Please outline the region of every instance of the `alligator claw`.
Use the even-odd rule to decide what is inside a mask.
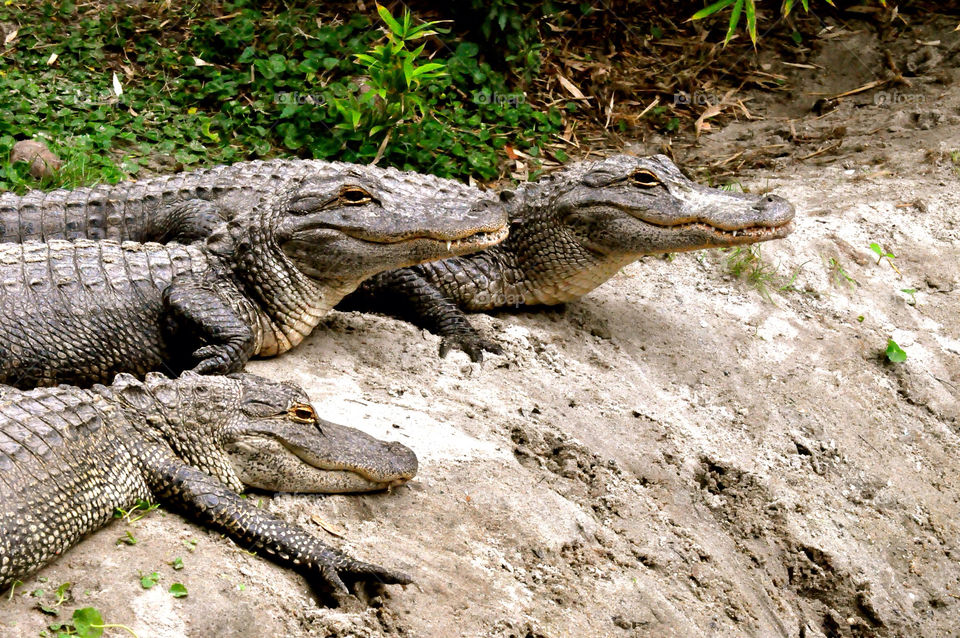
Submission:
[[[319,576],[328,587],[335,593],[349,594],[349,590],[344,580],[351,582],[368,581],[384,584],[398,584],[405,585],[412,582],[412,578],[406,573],[388,569],[378,565],[356,560],[343,555],[343,558],[329,558],[318,564]]]
[[[238,371],[242,367],[242,363],[238,366],[228,349],[222,345],[209,345],[198,349],[193,352],[193,358],[199,363],[191,370],[199,374],[227,374]]]
[[[444,358],[454,348],[458,349],[466,353],[473,362],[482,362],[484,350],[493,354],[503,354],[503,350],[502,346],[495,342],[484,338],[477,334],[459,334],[442,338],[439,350],[439,357]]]

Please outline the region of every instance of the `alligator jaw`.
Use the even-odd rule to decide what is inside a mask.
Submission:
[[[678,247],[671,252],[687,251],[712,248],[718,248],[762,242],[787,237],[793,230],[793,222],[788,222],[779,226],[753,226],[732,230],[723,229],[703,222],[692,222],[692,223],[663,227],[659,227],[682,233],[688,230],[692,230],[702,238],[703,244]]]
[[[423,251],[432,250],[440,254],[447,253],[441,257],[462,255],[485,249],[500,243],[508,236],[509,229],[506,225],[493,230],[477,232],[468,236],[457,238],[449,238],[429,236],[416,236],[380,239],[362,236],[361,234],[344,231],[347,235],[364,242],[376,244],[397,244],[401,243],[421,247]]]

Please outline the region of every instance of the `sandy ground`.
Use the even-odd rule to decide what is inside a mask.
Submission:
[[[251,371],[304,384],[324,417],[411,445],[421,460],[419,477],[391,493],[361,496],[263,496],[263,506],[368,560],[411,571],[417,583],[364,592],[335,609],[321,606],[304,578],[245,552],[171,513],[155,512],[133,525],[117,523],[97,533],[15,592],[0,619],[2,636],[36,636],[52,619],[35,610],[31,590],[73,583],[63,617],[79,606],[96,606],[108,622],[129,625],[140,637],[275,636],[457,636],[534,638],[612,636],[947,636],[960,634],[960,320],[960,187],[949,151],[960,150],[960,90],[933,77],[913,84],[914,101],[877,106],[869,93],[820,119],[808,112],[812,93],[860,87],[857,64],[843,78],[808,79],[810,90],[759,105],[766,119],[730,125],[701,139],[690,158],[719,157],[784,141],[790,126],[811,137],[846,126],[843,149],[800,162],[792,149],[767,169],[741,175],[743,187],[780,193],[798,206],[796,232],[786,240],[762,245],[762,262],[775,271],[765,299],[748,278],[729,274],[726,253],[715,251],[643,259],[580,301],[564,308],[474,317],[476,325],[505,344],[505,354],[473,365],[461,353],[439,360],[437,338],[390,318],[334,313],[301,348],[280,358],[249,365]],[[870,63],[880,52],[856,34],[839,40]],[[955,38],[944,29],[940,68],[955,67]],[[882,355],[890,337],[907,351],[907,362],[891,365]],[[161,585],[144,591],[137,575],[159,572]],[[173,582],[184,582],[190,595],[176,600],[166,591]],[[836,68],[837,46],[812,61]],[[342,531],[337,539],[312,522],[315,515]],[[877,264],[872,241],[897,255]],[[168,564],[178,556],[186,566],[178,572]],[[129,530],[137,544],[117,543]]]

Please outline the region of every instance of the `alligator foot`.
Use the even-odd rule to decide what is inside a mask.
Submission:
[[[482,362],[483,358],[483,350],[495,354],[503,354],[503,349],[501,345],[474,332],[471,334],[461,334],[449,335],[442,338],[439,350],[439,356],[444,359],[450,351],[455,348],[468,354],[468,355],[473,362]]]
[[[376,582],[382,584],[398,584],[405,585],[413,582],[411,577],[404,572],[388,569],[378,565],[357,560],[342,552],[328,546],[316,563],[317,575],[326,587],[334,593],[349,594],[350,590],[344,581],[354,584],[361,582]]]

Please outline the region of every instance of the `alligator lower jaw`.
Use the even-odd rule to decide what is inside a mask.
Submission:
[[[775,227],[757,226],[733,230],[722,229],[702,222],[694,222],[668,228],[677,230],[696,229],[713,238],[710,245],[703,247],[707,248],[713,245],[720,247],[724,246],[759,242],[783,238],[790,234],[793,229],[793,223],[789,222],[783,225]]]

